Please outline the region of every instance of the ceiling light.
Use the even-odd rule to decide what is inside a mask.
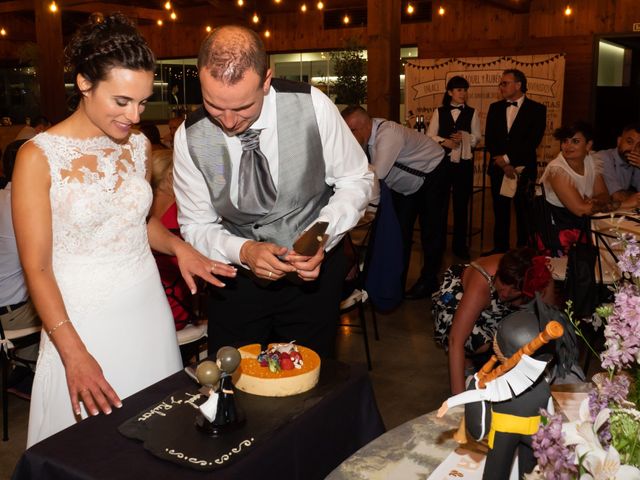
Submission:
[[[411,3],[408,3],[407,6],[406,11],[408,15],[412,15],[413,14],[415,9]]]
[[[212,30],[212,27],[208,25],[206,26],[206,30],[209,34]]]
[[[565,16],[569,16],[572,15],[572,7],[571,9],[570,5],[567,5],[564,11]]]
[[[172,11],[170,15],[170,17],[172,20],[176,20],[177,18],[177,16],[175,12],[176,11]]]
[[[300,8],[302,12],[306,12],[307,11],[307,7],[305,3],[303,3]]]
[[[442,16],[445,14],[445,10],[444,7],[440,6],[438,12],[439,15]]]
[[[172,6],[170,1],[168,1],[164,4],[164,8],[167,10],[171,10]]]
[[[348,14],[345,14],[342,20],[345,25],[350,23],[350,19],[351,20]]]
[[[2,36],[6,36],[7,32],[6,32],[5,28],[1,28],[0,31],[0,35]]]
[[[237,0],[237,5],[241,7],[244,5],[244,1],[242,0]]]
[[[252,18],[252,22],[256,24],[259,23],[260,19],[257,13],[254,13],[254,14]]]
[[[270,31],[267,29],[266,31],[265,29],[264,36],[267,38],[269,38],[271,35]]]
[[[322,10],[324,7],[324,3],[322,1],[318,1],[317,5],[317,9],[320,10]]]
[[[163,25],[163,21],[162,19],[158,19],[156,23],[157,23],[158,26],[162,26]]]
[[[49,6],[49,10],[54,13],[57,12],[58,8],[58,7],[55,1],[52,1]]]

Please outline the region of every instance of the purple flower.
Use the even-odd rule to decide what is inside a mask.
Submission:
[[[532,437],[532,447],[539,466],[546,480],[560,480],[572,478],[578,473],[574,461],[574,453],[564,444],[564,435],[562,432],[562,419],[561,415],[550,415],[546,410],[542,409],[540,414],[548,420],[546,425],[541,424],[540,428]]]
[[[596,387],[589,392],[589,412],[591,417],[591,421],[594,422],[598,413],[604,409],[619,406],[626,400],[629,391],[630,381],[626,375],[616,375],[610,379],[602,374],[600,379],[595,381]],[[610,424],[608,419],[602,426],[598,432],[598,437],[602,446],[607,447],[611,444],[612,438],[610,430]]]
[[[628,273],[637,278],[640,277],[640,245],[638,245],[637,240],[634,235],[628,234],[622,236],[622,240],[626,245],[625,251],[620,257],[618,263],[619,270],[623,273]]]
[[[612,313],[607,320],[607,324],[604,332],[606,341],[605,343],[606,349],[601,356],[603,369],[622,369],[636,363],[640,347],[640,292],[637,286],[629,283],[619,288],[616,294]]]

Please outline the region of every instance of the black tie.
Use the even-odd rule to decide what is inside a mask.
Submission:
[[[269,168],[268,161],[259,148],[259,130],[249,129],[237,136],[241,140],[242,150],[239,172],[238,207],[242,212],[257,214],[264,214],[270,211],[276,200],[277,192]]]
[[[513,106],[517,108],[518,106],[518,102],[516,101],[510,102],[512,101],[508,101],[507,100],[506,105],[507,108]]]
[[[456,109],[460,111],[464,110],[462,105],[459,106],[450,106],[451,111],[452,110]]]

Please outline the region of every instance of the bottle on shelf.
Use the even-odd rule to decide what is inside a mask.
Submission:
[[[421,120],[421,116],[416,116],[416,121],[413,128],[419,133],[421,133],[422,129]]]

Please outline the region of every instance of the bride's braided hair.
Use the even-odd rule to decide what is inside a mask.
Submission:
[[[131,21],[119,12],[105,17],[100,13],[93,13],[87,23],[79,28],[65,49],[65,66],[72,72],[74,83],[79,73],[95,86],[99,81],[104,80],[112,68],[119,67],[134,70],[153,71],[155,67],[155,57],[142,36]],[[74,98],[72,100],[74,108],[79,102],[82,94],[76,82]]]

